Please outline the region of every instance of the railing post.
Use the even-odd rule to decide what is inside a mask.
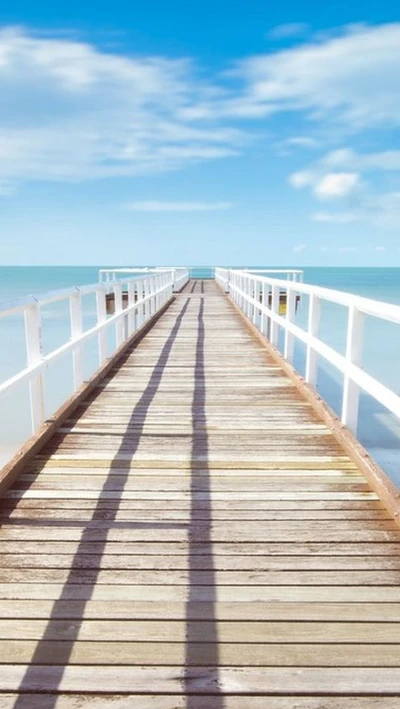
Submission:
[[[135,330],[135,315],[136,311],[134,307],[135,303],[135,287],[134,282],[128,281],[127,288],[128,286],[128,308],[132,308],[129,313],[128,318],[128,335],[131,335]]]
[[[253,282],[253,296],[255,303],[254,302],[253,315],[253,324],[257,327],[259,324],[258,319],[259,321],[259,313],[260,313],[258,305],[259,305],[259,285],[256,279]]]
[[[145,323],[148,319],[149,315],[149,302],[147,299],[147,297],[149,293],[149,288],[148,281],[146,278],[143,283],[144,299],[145,299],[144,306],[144,321]]]
[[[96,289],[96,298],[97,320],[97,324],[100,325],[106,322],[107,317],[106,310],[106,294],[105,289],[103,287]],[[105,329],[104,329],[99,332],[98,337],[98,345],[99,363],[100,367],[107,358],[107,337]]]
[[[317,380],[317,367],[318,361],[316,352],[313,348],[311,342],[311,338],[316,336],[318,334],[320,315],[320,300],[314,293],[310,295],[309,302],[308,333],[305,378],[308,383],[315,385]]]
[[[39,302],[35,302],[24,311],[25,331],[27,362],[28,367],[36,365],[42,358],[41,322]],[[44,408],[44,396],[43,375],[39,374],[30,380],[29,385],[31,420],[31,429],[33,434],[37,431],[43,422],[45,417]]]
[[[151,287],[151,291],[153,296],[151,300],[152,302],[152,313],[150,314],[154,315],[157,309],[157,298],[156,294],[157,286],[156,287],[157,281],[157,277],[153,276],[151,279],[150,283]]]
[[[161,303],[160,298],[160,284],[162,281],[162,276],[156,276],[154,280],[155,294],[155,313],[156,311],[157,313],[160,308]]]
[[[251,296],[251,281],[250,279],[247,275],[245,278],[246,286],[245,291],[246,289],[246,293],[247,299],[246,297],[247,316],[250,320],[252,313],[252,305],[250,300]]]
[[[135,315],[136,329],[139,329],[141,327],[143,320],[143,308],[140,303],[143,298],[143,282],[140,280],[135,282],[135,294],[137,306],[135,310]]]
[[[271,309],[273,315],[279,315],[280,290],[280,286],[272,285],[272,296]],[[279,332],[279,326],[277,322],[271,316],[270,336],[270,340],[273,345],[277,347],[278,346]]]
[[[346,351],[346,365],[354,364],[361,367],[362,362],[364,327],[364,314],[359,311],[354,305],[349,306]],[[342,407],[342,422],[355,434],[357,430],[359,407],[359,395],[360,391],[359,387],[351,378],[348,368],[346,368],[344,374],[343,400]]]
[[[121,283],[114,283],[113,286],[115,309],[115,314],[120,314],[123,310],[123,304],[122,287]],[[115,328],[116,336],[116,346],[117,348],[121,346],[124,340],[124,321],[122,317],[121,317],[116,320]]]
[[[149,299],[148,304],[148,318],[152,318],[151,317],[153,313],[153,307],[152,286],[152,280],[151,276],[148,280],[148,295]]]
[[[287,323],[293,323],[295,316],[296,292],[290,287],[288,287],[286,293],[287,293],[286,312],[286,319]],[[284,356],[289,362],[293,362],[294,344],[294,336],[286,327],[285,332]]]
[[[267,335],[268,323],[268,318],[264,310],[265,307],[268,307],[268,291],[269,287],[267,283],[263,281],[261,291],[262,302],[262,306],[263,310],[261,312],[260,330],[263,335]]]
[[[82,334],[83,330],[82,319],[82,307],[80,291],[77,287],[75,293],[70,298],[70,312],[71,334],[71,340],[78,340]],[[83,382],[83,371],[82,348],[82,344],[77,344],[74,348],[72,353],[73,361],[73,375],[74,389],[77,390]]]

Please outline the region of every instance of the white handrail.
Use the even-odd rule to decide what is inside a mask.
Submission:
[[[111,284],[121,276],[121,274],[153,273],[163,271],[168,271],[173,273],[173,280],[174,282],[173,291],[176,292],[180,291],[186,284],[190,277],[190,273],[188,267],[156,267],[152,268],[148,267],[131,267],[129,268],[124,268],[102,269],[99,270],[99,282],[102,283]]]
[[[240,269],[253,274],[285,274],[287,280],[295,281],[295,282],[299,281],[302,282],[304,273],[303,270],[295,269],[253,269],[245,268],[247,269]]]
[[[30,394],[30,407],[31,429],[34,435],[45,419],[44,392],[44,374],[47,368],[67,353],[72,353],[74,392],[83,384],[83,343],[94,337],[98,337],[98,369],[102,366],[107,358],[106,330],[111,326],[115,326],[115,345],[111,355],[137,330],[159,311],[172,297],[176,278],[174,268],[150,272],[145,276],[126,278],[105,283],[69,288],[33,296],[29,296],[12,302],[0,304],[0,319],[19,313],[24,316],[27,366],[17,373],[0,384],[0,396],[22,382],[28,382]],[[70,337],[64,344],[45,355],[43,353],[41,323],[41,306],[64,300],[69,301]],[[97,323],[92,327],[83,331],[83,316],[82,297],[90,294],[96,295],[96,305]],[[114,314],[107,316],[107,297],[109,298],[110,284],[114,306]],[[127,293],[127,304],[124,309],[124,292]],[[178,277],[183,280],[183,273]]]
[[[273,275],[279,274],[286,275],[287,280],[295,282],[303,282],[303,270],[295,269],[247,269],[240,269],[244,272],[251,274],[275,274]],[[231,269],[218,267],[214,267],[214,275],[216,280],[227,293],[229,290],[230,273],[238,269]]]
[[[214,275],[217,282],[225,292],[229,292],[229,279],[230,269],[217,267],[214,270]]]
[[[398,417],[400,417],[400,397],[383,384],[362,369],[362,361],[364,326],[365,314],[394,323],[400,324],[400,306],[371,299],[349,293],[293,281],[259,275],[243,270],[225,269],[215,268],[215,277],[227,290],[236,304],[261,332],[268,337],[274,346],[278,345],[279,326],[284,330],[284,357],[292,363],[294,342],[296,338],[306,344],[305,380],[311,385],[316,386],[318,355],[325,359],[344,375],[341,421],[355,433],[358,423],[360,390],[364,391]],[[347,307],[348,313],[346,352],[344,356],[323,342],[318,336],[321,300]],[[309,295],[308,325],[306,330],[294,323],[295,303],[298,295]],[[282,297],[286,304],[286,316],[279,315],[279,305]]]

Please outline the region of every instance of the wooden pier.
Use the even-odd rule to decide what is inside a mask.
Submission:
[[[134,343],[26,467],[4,497],[1,509],[0,562],[0,709],[273,709],[394,709],[400,705],[400,530],[363,472],[273,354],[257,338],[215,282],[191,280],[143,339]]]

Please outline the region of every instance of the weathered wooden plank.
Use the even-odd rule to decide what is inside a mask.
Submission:
[[[289,586],[338,585],[347,586],[399,586],[400,571],[387,569],[381,570],[346,570],[262,571],[233,571],[181,570],[127,569],[115,568],[102,570],[82,568],[78,565],[72,568],[47,568],[43,565],[39,568],[24,569],[9,567],[0,569],[0,583],[30,583],[41,582],[95,584],[157,585],[162,584],[177,586],[203,585],[208,586],[212,583],[216,586],[278,586],[284,585]]]
[[[263,602],[229,601],[212,603],[206,602],[193,602],[161,601],[113,600],[112,604],[105,600],[94,601],[90,600],[83,604],[81,600],[51,600],[26,599],[22,600],[0,600],[0,618],[16,619],[21,618],[59,619],[154,620],[182,620],[240,621],[299,621],[374,622],[387,622],[396,623],[400,622],[400,603],[368,602],[361,603],[353,602],[332,603],[328,602],[289,602],[273,601]]]
[[[100,666],[95,667],[69,666],[63,669],[57,666],[37,666],[29,673],[26,665],[0,665],[0,684],[5,692],[18,690],[23,680],[24,691],[51,691],[119,694],[135,692],[139,694],[148,692],[150,687],[153,693],[164,694],[179,694],[183,691],[196,694],[207,694],[214,696],[221,694],[263,695],[286,694],[289,686],[292,693],[321,695],[321,687],[327,695],[346,693],[364,695],[376,694],[387,695],[400,694],[400,674],[397,668],[284,668],[211,668],[207,671],[202,668],[182,668],[180,672],[174,667],[132,667]]]
[[[218,667],[342,667],[395,667],[400,668],[400,644],[325,644],[293,643],[289,644],[248,642],[230,643],[218,641]],[[151,642],[121,641],[115,642],[116,637],[112,641],[91,639],[90,643],[81,639],[68,648],[68,665],[113,665],[118,666],[125,665],[133,667],[144,665],[177,666],[207,666],[216,653],[215,644],[204,642],[190,641],[190,649],[185,642]],[[62,640],[29,641],[8,639],[0,642],[0,665],[4,664],[63,665],[66,658],[66,643]]]
[[[197,523],[191,526],[191,533],[199,543],[230,542],[262,542],[266,543],[295,541],[302,542],[347,542],[350,536],[355,542],[400,542],[400,532],[388,521],[351,521],[334,520],[330,527],[326,521],[312,520],[308,525],[302,522],[286,520],[280,524],[277,522],[247,523],[230,530],[225,523],[216,523],[211,527],[206,523]],[[38,524],[28,523],[19,525],[17,519],[15,524],[3,525],[0,538],[14,540],[52,540],[79,541],[85,528],[85,540],[102,541],[106,538],[110,541],[150,542],[159,541],[179,542],[187,539],[188,525],[168,522],[164,524],[137,522],[116,522],[108,521],[106,526],[96,522],[56,522],[52,525],[50,521],[42,526],[39,519]]]
[[[295,571],[362,571],[371,570],[378,571],[389,570],[400,571],[400,558],[391,556],[336,556],[288,556],[226,555],[213,555],[171,554],[160,556],[149,553],[145,555],[135,554],[114,554],[109,550],[106,554],[90,554],[46,553],[28,554],[21,546],[18,554],[3,554],[0,558],[0,568],[81,569],[154,570],[173,570],[192,571],[208,570],[217,572],[222,571],[284,571],[288,572],[288,586],[290,582],[290,574]],[[237,579],[239,584],[243,584],[243,577],[238,573]],[[378,573],[375,578],[378,585],[382,580]],[[315,574],[315,582],[319,583],[319,575]],[[353,580],[359,584],[357,573]],[[340,581],[345,583],[341,574]],[[216,575],[215,582],[220,581]],[[164,582],[168,582],[167,575]],[[256,575],[255,580],[260,580]]]
[[[137,510],[181,510],[191,510],[191,499],[183,499],[174,501],[163,499],[144,499],[140,496],[133,499],[125,499],[119,496],[117,500],[99,498],[91,499],[71,499],[57,498],[54,494],[50,497],[43,495],[32,499],[25,497],[16,501],[12,496],[3,498],[0,509],[5,514],[13,510],[60,509],[71,509]],[[262,513],[276,511],[309,511],[312,520],[312,512],[340,511],[379,511],[386,515],[385,509],[379,500],[364,496],[360,499],[267,499],[257,498],[213,499],[212,511],[252,511]],[[196,499],[196,512],[206,511],[210,512],[210,505],[209,500]],[[336,518],[333,513],[332,519]]]
[[[143,478],[120,475],[107,476],[101,475],[93,476],[70,476],[66,473],[64,476],[54,477],[50,475],[43,477],[22,476],[13,488],[17,490],[79,490],[83,491],[90,490],[100,491],[106,483],[108,491],[117,490],[153,491],[158,492],[179,491],[183,493],[190,493],[195,484],[197,492],[206,491],[211,493],[218,492],[258,491],[263,492],[355,492],[369,492],[370,488],[367,482],[345,478],[326,482],[322,480],[310,481],[310,479],[300,479],[287,481],[264,478],[213,479],[208,481],[207,477],[193,479],[189,476]]]
[[[293,478],[302,480],[315,481],[334,482],[340,480],[366,481],[356,468],[345,467],[336,469],[318,469],[314,470],[294,469],[277,470],[273,468],[255,469],[220,469],[213,471],[212,478],[217,481],[221,478],[268,479],[286,481]],[[43,465],[32,466],[25,471],[24,475],[20,476],[19,480],[37,475],[44,476],[50,475],[55,476],[78,475],[90,476],[105,475],[109,476],[116,475],[127,475],[126,468],[111,467],[106,469],[93,467],[88,468],[75,466],[65,469],[47,463]],[[193,471],[184,471],[167,468],[163,468],[162,473],[163,477],[181,477],[196,480],[200,477],[210,477],[210,471],[206,468],[200,468]],[[152,476],[160,477],[160,468],[143,468],[138,471],[132,470],[129,474],[130,479],[143,478]]]
[[[94,515],[97,520],[131,521],[160,522],[170,520],[185,523],[190,522],[190,509],[169,509],[160,505],[153,511],[150,507],[142,509],[119,509],[117,503],[112,509],[103,507],[98,510],[89,506],[80,509],[59,507],[45,508],[38,502],[41,506],[36,509],[17,508],[5,510],[0,514],[0,520],[49,520],[55,519],[62,520],[90,521]],[[365,521],[380,520],[390,520],[389,516],[380,510],[353,510],[349,509],[339,510],[284,510],[260,511],[226,508],[222,510],[214,510],[200,509],[196,511],[196,521],[201,522],[224,521],[231,522],[238,521],[242,522],[251,521],[313,520],[361,520]],[[57,499],[53,505],[57,505]]]
[[[42,709],[47,706],[56,709],[91,709],[133,709],[188,709],[188,698],[185,694],[161,695],[135,694],[127,694],[114,693],[111,699],[109,694],[99,694],[93,695],[72,693],[57,695],[42,693],[38,694],[30,692],[26,694],[20,694],[18,704],[21,709]],[[364,696],[360,697],[352,696],[311,696],[288,695],[284,696],[268,696],[268,709],[398,709],[398,697],[383,696]],[[215,695],[190,695],[190,709],[211,709],[215,700]],[[224,709],[244,709],[243,696],[225,694],[223,698]],[[266,701],[264,696],[246,695],[246,707],[253,709],[266,709]],[[15,709],[16,694],[5,693],[1,695],[2,709]]]
[[[203,602],[207,603],[228,602],[245,603],[279,601],[285,604],[289,602],[313,602],[322,603],[326,602],[347,603],[355,602],[360,603],[400,603],[400,586],[295,586],[205,586],[191,585],[189,590],[188,586],[165,585],[95,584],[67,583],[41,582],[37,580],[31,583],[5,583],[0,581],[0,599],[32,599],[59,599],[61,595],[64,600],[143,601],[144,597],[149,602]]]
[[[389,557],[397,560],[400,550],[400,544],[391,542],[375,543],[298,543],[294,541],[281,543],[235,542],[230,543],[226,542],[213,544],[212,550],[214,559],[220,556],[259,556],[270,559],[274,557],[287,555],[291,557],[298,555],[327,558],[350,556],[355,559],[365,556]],[[80,538],[74,542],[41,540],[40,549],[43,554],[74,553],[79,549],[80,554],[112,554],[137,555],[143,557],[147,555],[168,556],[175,554],[198,556],[210,556],[210,547],[201,542],[184,540],[176,542],[159,541],[150,543],[146,542],[116,542],[105,539],[96,542]],[[25,540],[22,546],[19,541],[1,539],[0,544],[1,553],[37,553],[38,545],[36,540]]]
[[[84,641],[155,642],[232,643],[309,643],[313,644],[326,643],[398,643],[398,623],[354,622],[350,624],[329,622],[299,621],[294,622],[262,621],[231,622],[207,620],[195,621],[179,621],[154,620],[148,621],[123,619],[125,620],[85,620],[79,623],[79,640]],[[66,620],[52,620],[48,625],[46,620],[36,619],[1,619],[0,624],[1,637],[5,640],[41,640],[45,631],[47,640],[76,640],[77,626]]]
[[[261,499],[265,501],[269,500],[308,501],[378,501],[379,497],[375,493],[363,491],[357,492],[348,491],[328,492],[319,491],[313,492],[284,491],[280,492],[254,491],[213,491],[211,495],[206,492],[197,492],[193,493],[181,491],[156,491],[114,490],[101,490],[101,500],[137,500],[176,501],[180,502],[194,500],[196,507],[206,500],[210,508],[219,501],[230,501],[234,505],[238,501]],[[99,496],[99,490],[42,490],[13,488],[7,494],[7,499],[60,499],[71,500],[76,499],[97,500]]]
[[[298,455],[270,455],[256,456],[235,454],[235,461],[221,455],[214,454],[212,458],[204,454],[197,454],[193,457],[189,455],[165,454],[158,456],[153,453],[152,458],[136,453],[133,460],[132,454],[124,452],[112,454],[95,452],[91,453],[80,451],[74,454],[52,453],[51,459],[57,467],[108,467],[112,466],[133,469],[137,468],[174,467],[178,469],[190,469],[207,467],[210,471],[214,469],[243,469],[247,468],[262,469],[268,468],[283,469],[306,468],[310,470],[317,469],[343,468],[343,464],[349,463],[347,456],[337,455],[306,455],[302,456]],[[41,454],[37,456],[37,461],[48,460],[48,455]],[[354,469],[353,463],[349,466]]]

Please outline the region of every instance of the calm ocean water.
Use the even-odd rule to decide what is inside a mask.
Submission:
[[[309,283],[346,291],[383,301],[400,304],[400,268],[311,268],[304,268],[304,280]],[[98,282],[98,267],[0,267],[0,302],[11,300],[27,295],[72,286]],[[362,394],[358,437],[396,483],[400,485],[400,422],[393,416],[367,396]],[[400,394],[400,327],[366,317],[363,368]],[[21,385],[18,392],[0,397],[0,419],[2,423],[2,441],[0,451],[0,462],[4,462],[29,435],[28,398],[27,386]],[[26,362],[22,317],[17,316],[0,320],[0,382],[22,369]],[[57,362],[46,374],[46,414],[50,415],[72,391],[72,372],[68,355],[64,361]],[[45,353],[68,339],[68,310],[66,304],[51,304],[43,309],[43,338]],[[346,310],[340,306],[324,304],[322,308],[320,338],[344,354],[346,331]],[[335,411],[340,414],[342,377],[331,367],[321,361],[318,374],[318,389]],[[86,344],[85,359],[87,370],[84,374],[89,377],[97,362],[96,341]],[[88,327],[95,322],[95,299],[88,295],[84,304],[84,326]],[[305,326],[307,315],[307,297],[302,297],[296,316],[298,324]],[[305,358],[304,346],[299,343],[295,350],[295,366],[303,374]],[[212,269],[203,267],[192,269],[192,278],[212,278]],[[247,264],[248,268],[264,268]],[[113,336],[110,332],[110,349]]]

